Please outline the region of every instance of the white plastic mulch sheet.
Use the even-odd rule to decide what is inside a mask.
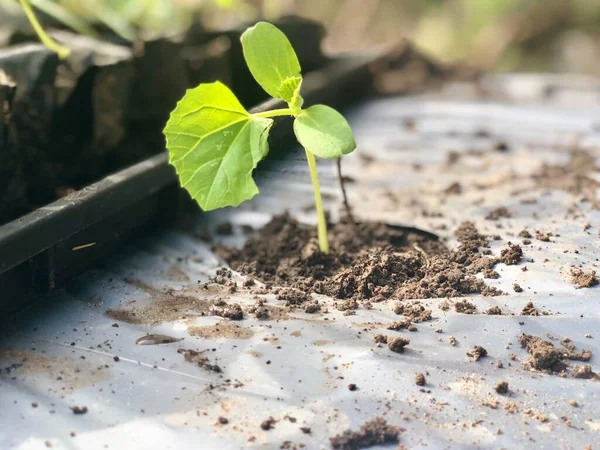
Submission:
[[[140,241],[16,317],[0,343],[0,449],[69,449],[328,448],[330,437],[378,416],[403,428],[399,440],[406,448],[515,448],[580,449],[600,443],[600,385],[597,381],[527,371],[522,364],[530,357],[517,341],[522,332],[538,336],[561,348],[560,340],[568,337],[578,350],[592,350],[591,369],[600,373],[600,292],[598,287],[576,289],[570,282],[570,269],[581,266],[586,271],[598,270],[600,217],[593,180],[600,182],[597,166],[600,155],[600,114],[598,86],[585,82],[566,88],[563,81],[532,77],[507,76],[485,80],[483,87],[491,95],[481,100],[469,86],[454,86],[442,94],[372,101],[347,112],[356,134],[359,150],[345,159],[344,171],[356,181],[348,186],[351,201],[359,218],[407,224],[433,231],[455,247],[454,231],[463,220],[473,221],[482,233],[501,236],[490,248],[495,255],[511,241],[521,244],[520,230],[529,229],[534,235],[529,245],[523,245],[525,261],[515,266],[497,265],[500,278],[485,281],[509,294],[499,297],[472,297],[479,313],[468,315],[438,308],[443,299],[423,300],[422,304],[432,310],[433,320],[417,324],[418,332],[400,332],[412,341],[403,354],[373,343],[375,333],[390,334],[385,325],[399,318],[383,303],[347,316],[330,306],[328,313],[312,314],[282,309],[271,321],[247,318],[239,323],[185,310],[191,303],[220,295],[230,303],[255,304],[252,295],[243,290],[230,294],[200,286],[222,266],[206,242],[189,232],[170,231]],[[235,235],[223,240],[238,246],[242,241],[241,224],[262,225],[273,213],[286,209],[307,222],[314,218],[306,208],[313,200],[307,173],[302,161],[273,163],[264,175],[259,198],[238,210],[202,215],[198,227],[211,229],[225,221],[233,222]],[[339,198],[331,164],[321,164],[324,188],[338,211]],[[223,371],[219,374],[186,360],[180,349],[198,351]],[[105,315],[108,309],[138,310],[138,323],[127,323]],[[160,334],[184,340],[157,345],[135,345],[146,334]],[[475,345],[484,346],[489,355],[476,362],[465,354]],[[553,166],[564,183],[533,176]],[[540,316],[521,316],[521,310],[532,301]],[[484,218],[499,206],[507,209],[497,221]],[[173,303],[171,315],[163,302],[174,295],[188,300]],[[155,305],[169,321],[153,325]],[[508,394],[498,394],[493,388],[502,380],[509,384]],[[506,315],[495,316],[483,314],[490,306],[499,306]],[[426,375],[426,386],[416,386],[414,378],[419,371]],[[284,306],[271,295],[264,296],[271,307]],[[260,425],[271,416],[276,421],[271,430]],[[535,231],[550,235],[550,241],[536,240]],[[583,166],[569,163],[576,157],[588,158]],[[86,414],[75,414],[73,407],[87,408]],[[513,283],[521,285],[523,292],[513,292]],[[234,273],[239,286],[244,279]]]

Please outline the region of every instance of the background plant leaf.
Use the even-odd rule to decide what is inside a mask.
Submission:
[[[254,117],[247,112],[230,89],[220,82],[202,84],[196,88],[188,91],[172,113],[164,131],[167,141],[171,164],[175,166],[182,185],[205,211],[228,206],[235,206],[255,196],[259,191],[252,177],[252,172],[260,160],[264,158],[268,152],[268,133],[273,121],[269,119]]]
[[[244,32],[241,38],[245,60],[254,78],[267,93],[273,97],[283,99],[288,103],[292,102],[294,95],[298,90],[302,80],[300,65],[296,54],[291,44],[285,34],[272,24],[265,22],[260,22]]]
[[[323,105],[314,105],[302,111],[296,118],[294,124],[294,131],[297,138],[304,148],[313,153],[319,157],[327,159],[338,158],[353,151],[356,147],[354,137],[351,129],[345,118],[333,108]]]

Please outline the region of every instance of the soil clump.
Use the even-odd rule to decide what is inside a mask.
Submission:
[[[398,427],[388,424],[386,420],[382,418],[376,418],[363,424],[358,431],[353,431],[349,429],[340,434],[330,438],[330,444],[333,449],[344,450],[354,450],[366,448],[376,445],[395,443],[399,441],[398,435],[402,429]]]
[[[278,290],[278,298],[293,306],[308,301],[310,293],[324,294],[340,300],[381,301],[391,298],[402,300],[412,299],[457,297],[473,294],[496,296],[503,293],[496,288],[491,287],[475,275],[500,263],[517,264],[523,255],[520,246],[511,244],[497,257],[486,256],[489,238],[479,233],[472,222],[463,222],[455,233],[460,245],[456,250],[449,251],[444,244],[427,233],[374,222],[355,224],[342,222],[330,227],[330,254],[320,254],[313,228],[303,226],[286,214],[275,217],[240,249],[219,248],[219,253],[235,270],[258,279],[269,285],[287,288]]]

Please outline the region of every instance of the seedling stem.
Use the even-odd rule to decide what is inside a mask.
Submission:
[[[60,45],[55,41],[46,33],[37,19],[30,5],[28,0],[19,0],[22,8],[34,30],[44,45],[50,50],[58,54],[60,59],[66,59],[70,54],[70,50],[67,48]]]
[[[295,110],[288,108],[284,108],[282,109],[278,109],[266,111],[254,114],[254,116],[263,118],[267,118],[283,116],[297,116],[301,109]]]
[[[329,248],[327,232],[327,225],[322,200],[315,156],[309,150],[305,149],[312,183],[314,192],[315,204],[317,213],[318,227],[317,226],[319,246],[321,252],[326,254],[329,253]],[[254,114],[254,116],[264,118],[269,118],[281,116],[292,116],[296,117],[301,111],[301,109],[283,108]]]
[[[327,225],[323,206],[319,180],[316,165],[316,160],[314,155],[310,151],[305,149],[312,182],[313,186],[315,202],[317,214],[318,224],[317,228],[319,245],[321,252],[326,254],[329,253],[329,247],[327,233]]]

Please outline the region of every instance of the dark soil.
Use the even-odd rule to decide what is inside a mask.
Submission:
[[[283,288],[278,290],[277,299],[279,300],[286,301],[288,305],[298,305],[310,299],[309,295],[305,292],[301,290],[294,288]]]
[[[486,314],[491,315],[503,315],[503,313],[500,307],[496,306],[493,306],[486,311]]]
[[[532,302],[529,302],[523,309],[521,312],[521,315],[535,316],[539,316],[539,313]]]
[[[508,241],[508,248],[502,250],[501,252],[500,261],[507,265],[515,265],[517,264],[522,260],[523,252],[520,246],[512,243]]]
[[[509,389],[509,386],[507,382],[505,381],[501,381],[496,385],[494,389],[497,393],[501,394],[505,394],[508,393]]]
[[[483,347],[479,345],[475,345],[471,351],[467,352],[467,355],[471,357],[476,361],[478,361],[482,358],[488,355],[488,354],[487,350]]]
[[[387,339],[387,344],[389,349],[394,352],[399,353],[404,351],[404,347],[410,344],[410,339],[402,337],[393,337]]]
[[[426,321],[432,320],[432,311],[426,308],[417,302],[410,304],[398,303],[393,307],[393,312],[405,316],[410,323],[418,323]]]
[[[590,364],[586,364],[584,365],[574,366],[572,372],[573,378],[588,379],[597,379],[599,374],[594,373]]]
[[[272,417],[270,417],[262,422],[260,426],[262,430],[267,431],[273,429],[277,421],[271,416]]]
[[[240,305],[236,303],[232,305],[230,305],[223,301],[221,301],[213,305],[210,311],[212,315],[221,317],[232,320],[243,320],[244,316],[243,310]]]
[[[536,233],[535,238],[540,241],[545,242],[549,242],[551,241],[550,236],[551,238],[551,233],[545,233],[540,231],[536,231]]]
[[[518,236],[526,239],[530,239],[534,237],[532,235],[528,230],[524,229],[520,232],[519,232]]]
[[[230,222],[226,222],[218,225],[215,230],[217,234],[224,236],[228,236],[233,235],[234,229],[233,231],[233,226]]]
[[[82,415],[87,413],[88,412],[88,408],[85,406],[75,406],[71,407],[71,409],[74,415]]]
[[[315,302],[305,305],[304,310],[304,311],[309,314],[314,314],[321,311],[321,306],[319,303]]]
[[[398,331],[402,329],[408,329],[408,328],[411,324],[411,322],[407,320],[405,321],[401,321],[390,323],[387,327],[388,330]]]
[[[489,279],[498,279],[500,276],[498,272],[492,269],[486,268],[482,271],[484,278]]]
[[[399,442],[398,434],[402,430],[398,427],[388,424],[386,420],[382,418],[376,418],[362,425],[358,431],[353,431],[349,429],[345,431],[341,434],[330,438],[330,444],[333,449],[344,450],[354,450],[366,448],[376,445],[395,443]]]
[[[415,376],[415,384],[419,386],[424,386],[426,383],[426,378],[424,374],[422,373],[417,373]]]
[[[480,234],[471,222],[464,222],[455,232],[460,244],[456,250],[450,252],[445,245],[428,234],[392,227],[382,223],[363,223],[355,225],[344,221],[330,228],[330,255],[320,254],[313,227],[305,227],[287,215],[274,217],[257,235],[249,239],[241,250],[220,248],[219,253],[235,270],[259,279],[269,285],[283,286],[276,291],[279,299],[293,306],[307,301],[310,293],[325,294],[337,299],[364,301],[382,301],[391,297],[402,300],[411,299],[457,297],[472,294],[495,296],[502,293],[474,275],[499,263],[517,264],[523,255],[520,247],[512,244],[497,258],[486,256],[482,253],[488,245],[488,237]],[[415,314],[411,312],[408,318],[416,322]]]
[[[380,334],[373,336],[373,338],[374,342],[378,344],[387,344],[388,340],[388,337],[384,335]]]
[[[477,311],[475,305],[470,302],[466,300],[461,300],[463,301],[456,302],[454,305],[456,312],[464,314],[475,314]]]
[[[392,351],[399,353],[403,352],[405,346],[409,345],[410,339],[402,337],[392,337],[380,334],[378,334],[373,337],[373,341],[377,344],[387,344],[388,348]]]

